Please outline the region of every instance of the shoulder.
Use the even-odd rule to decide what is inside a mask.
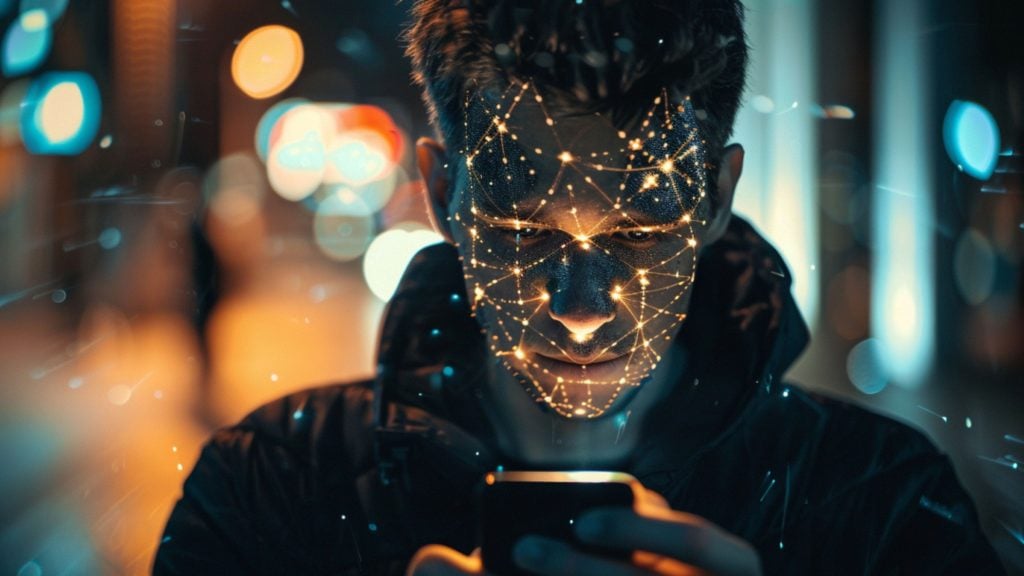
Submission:
[[[259,407],[235,425],[218,431],[211,440],[211,444],[226,447],[232,446],[240,448],[254,441],[286,451],[294,458],[313,464],[320,464],[326,458],[336,458],[342,451],[354,465],[365,464],[370,455],[367,448],[373,424],[373,388],[370,380],[312,388],[293,393]]]
[[[301,567],[313,571],[352,564],[358,555],[348,543],[339,541],[343,519],[362,517],[356,482],[372,469],[372,387],[369,381],[310,389],[291,394],[258,408],[237,424],[221,429],[211,436],[183,487],[183,493],[169,518],[157,557],[156,574],[215,573],[210,567],[227,567],[219,573],[275,573],[279,566]]]
[[[812,498],[821,501],[837,497],[848,491],[878,482],[898,481],[905,486],[923,481],[936,470],[948,465],[948,459],[924,433],[913,426],[850,401],[788,385],[766,403],[764,413],[770,415],[768,422],[780,429],[777,434],[789,447],[780,447],[788,456],[798,453]]]
[[[859,405],[822,394],[792,389],[790,393],[817,406],[822,416],[821,434],[806,474],[809,480],[805,494],[811,511],[832,531],[851,541],[864,540],[860,549],[878,550],[877,566],[896,566],[913,573],[969,573],[1000,574],[1002,570],[997,557],[984,537],[972,498],[962,485],[950,458],[922,431],[913,426]],[[851,526],[842,527],[842,519],[859,519]]]

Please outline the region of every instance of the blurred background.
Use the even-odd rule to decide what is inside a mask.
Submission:
[[[0,0],[0,566],[0,574],[147,574],[165,521],[206,436],[265,402],[299,388],[372,376],[379,317],[414,251],[440,239],[428,226],[414,163],[414,139],[431,133],[399,39],[410,4],[364,0],[253,0],[240,4],[187,0]],[[747,0],[753,60],[748,91],[734,137],[748,152],[736,208],[778,245],[793,271],[797,299],[814,332],[814,342],[789,377],[802,386],[852,400],[922,429],[953,458],[962,481],[974,496],[987,534],[1012,573],[1024,574],[1024,210],[1022,191],[1024,119],[1024,4],[1016,0],[934,1]]]

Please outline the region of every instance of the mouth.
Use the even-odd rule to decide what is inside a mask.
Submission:
[[[555,358],[538,353],[532,354],[531,362],[538,366],[546,373],[571,383],[612,384],[618,383],[623,384],[631,379],[626,371],[630,358],[629,354],[614,357],[598,356],[593,358],[575,357],[570,352],[561,358]]]

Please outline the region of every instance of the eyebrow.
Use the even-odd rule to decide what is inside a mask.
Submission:
[[[662,216],[651,214],[644,211],[624,209],[609,210],[599,228],[606,230],[648,229],[652,231],[659,231],[673,229],[692,220],[693,214],[684,210]],[[474,215],[488,223],[509,227],[532,227],[555,228],[544,215],[550,205],[543,199],[539,202],[516,203],[504,210],[498,209],[498,213],[511,215],[496,215],[485,209],[474,208]]]

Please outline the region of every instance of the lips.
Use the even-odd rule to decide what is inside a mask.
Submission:
[[[594,358],[599,361],[581,362],[569,355],[564,359],[557,359],[536,353],[532,355],[531,360],[554,376],[563,378],[568,381],[583,381],[588,379],[598,382],[607,382],[617,380],[625,376],[625,368],[630,359],[630,354],[609,358],[607,354]]]

